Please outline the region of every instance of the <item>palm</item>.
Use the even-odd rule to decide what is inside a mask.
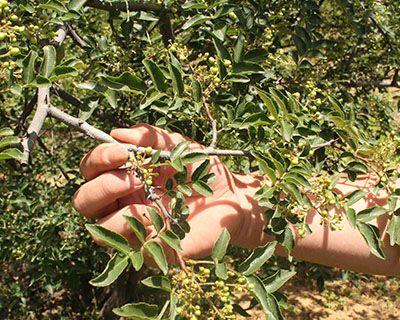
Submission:
[[[147,199],[142,188],[138,186],[137,178],[129,177],[125,171],[112,171],[126,161],[124,150],[118,149],[122,156],[118,157],[117,151],[113,150],[111,156],[119,160],[111,161],[105,161],[104,153],[111,152],[94,149],[83,161],[81,167],[83,175],[91,181],[78,190],[75,200],[75,207],[85,215],[97,219],[97,223],[122,234],[129,239],[132,245],[137,245],[137,240],[130,231],[123,217],[128,214],[135,215],[147,226],[149,233],[153,230],[149,219],[146,215],[146,207],[155,205]],[[191,229],[181,244],[184,250],[184,256],[194,258],[208,255],[223,228],[227,228],[233,236],[240,228],[240,199],[236,199],[235,190],[236,178],[217,157],[210,157],[210,172],[215,173],[215,180],[210,186],[214,192],[212,196],[206,197],[194,192],[186,201],[190,211],[190,215],[188,219]],[[171,150],[180,142],[187,139],[178,134],[171,133],[145,125],[130,129],[115,130],[111,133],[118,141],[144,146],[150,146],[156,149]],[[158,194],[162,195],[165,191],[164,187],[167,180],[176,173],[171,167],[163,167],[158,170],[159,175],[153,180]],[[102,198],[95,196],[96,182],[108,178],[106,190],[114,187],[111,192],[113,196],[109,196],[110,201],[105,201],[107,191],[103,192]],[[192,141],[188,148],[195,151],[204,147]],[[195,164],[188,167],[189,178],[199,164]],[[169,197],[162,197],[165,206],[168,207]],[[104,170],[98,168],[105,166],[110,170]],[[168,249],[166,253],[173,254]],[[97,202],[102,201],[102,206]]]

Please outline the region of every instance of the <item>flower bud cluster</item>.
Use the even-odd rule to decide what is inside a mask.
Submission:
[[[191,320],[202,319],[206,320],[217,319],[236,319],[233,306],[237,299],[237,295],[251,291],[255,288],[252,284],[248,284],[246,279],[232,270],[227,271],[228,280],[222,280],[217,278],[208,267],[197,265],[197,261],[187,261],[188,266],[185,271],[180,271],[173,276],[172,280],[172,284],[178,298],[177,306],[178,319],[186,319]]]
[[[153,178],[159,174],[154,171],[155,164],[149,162],[147,157],[151,156],[153,151],[152,147],[146,147],[144,153],[138,152],[134,154],[130,154],[127,164],[128,168],[128,172],[132,174],[135,170],[139,171],[142,179],[146,185],[150,186],[153,185]]]

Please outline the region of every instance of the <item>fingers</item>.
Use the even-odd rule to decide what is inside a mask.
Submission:
[[[97,221],[97,224],[103,227],[120,234],[126,238],[129,242],[132,247],[139,247],[139,241],[135,235],[124,217],[125,216],[133,216],[137,218],[145,226],[147,234],[148,235],[154,232],[154,227],[151,223],[147,212],[148,206],[140,204],[132,204],[116,211]],[[159,240],[155,240],[162,245],[168,261],[170,263],[175,263],[175,257],[173,249],[162,243],[161,244]],[[144,251],[145,257],[145,261],[147,265],[155,267],[156,265],[150,256]],[[102,245],[101,241],[94,239],[98,243]]]
[[[126,129],[116,129],[111,132],[111,135],[116,139],[122,142],[128,143],[140,146],[149,146],[155,149],[159,149],[170,150],[175,146],[181,142],[189,140],[189,139],[177,133],[171,133],[162,129],[145,124],[139,124],[132,128]]]
[[[104,217],[96,221],[96,223],[101,226],[115,232],[120,234],[129,240],[132,246],[136,245],[138,241],[126,220],[123,216],[132,216],[136,217],[139,221],[143,223],[147,230],[151,224],[150,221],[146,216],[147,212],[147,206],[140,204],[131,204]]]
[[[128,159],[128,151],[124,146],[116,144],[106,143],[100,145],[88,153],[82,160],[80,165],[80,169],[82,174],[87,180],[91,180],[95,178],[104,172],[116,169],[126,163]]]
[[[90,181],[85,184],[75,193],[73,201],[75,209],[88,218],[100,218],[109,212],[118,208],[118,199],[135,192],[143,192],[140,180],[132,174],[128,174],[125,170],[114,170],[105,173]]]

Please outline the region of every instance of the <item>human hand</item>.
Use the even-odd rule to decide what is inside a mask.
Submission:
[[[184,257],[191,258],[199,258],[209,255],[223,228],[227,228],[231,235],[231,243],[246,247],[252,246],[254,235],[258,234],[253,225],[262,225],[261,211],[252,197],[247,195],[255,192],[259,186],[259,181],[251,176],[233,175],[218,157],[210,157],[210,172],[215,173],[215,180],[210,186],[214,192],[212,196],[206,197],[194,192],[192,196],[185,199],[190,211],[188,220],[191,230],[181,242]],[[150,200],[146,199],[140,180],[134,175],[130,174],[124,169],[118,169],[128,161],[128,152],[124,146],[116,144],[102,144],[94,149],[85,156],[81,163],[81,173],[89,181],[79,188],[74,197],[74,208],[88,218],[95,219],[97,224],[120,234],[127,238],[132,246],[136,246],[138,242],[123,216],[132,215],[139,219],[146,227],[148,233],[152,232],[153,228],[147,215],[147,207],[157,208]],[[120,142],[169,151],[182,141],[190,141],[189,150],[197,150],[206,148],[177,133],[171,133],[149,125],[142,124],[129,129],[117,129],[112,131],[111,135]],[[160,196],[165,192],[165,183],[176,171],[170,167],[161,167],[153,183],[156,187],[156,191]],[[171,248],[164,247],[169,262],[174,262],[174,254]],[[200,162],[188,166],[188,174],[189,178]],[[167,196],[162,196],[162,201],[166,208],[169,200]],[[246,230],[251,227],[253,236]],[[258,243],[258,239],[254,239],[254,243]],[[261,224],[257,223],[259,219]]]

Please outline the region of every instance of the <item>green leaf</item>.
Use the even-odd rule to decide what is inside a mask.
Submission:
[[[227,271],[227,267],[225,262],[218,262],[216,263],[215,264],[215,273],[218,278],[225,280],[228,278]]]
[[[125,256],[119,253],[115,253],[113,257],[109,260],[105,269],[102,273],[95,278],[89,281],[90,284],[97,287],[105,287],[111,285],[120,275],[125,269],[128,266],[129,256],[125,255]]]
[[[23,61],[23,82],[27,84],[33,81],[35,77],[35,63],[38,57],[38,53],[34,51],[30,51],[29,53]]]
[[[187,21],[185,23],[181,28],[182,30],[186,30],[190,28],[201,24],[208,20],[210,20],[210,18],[206,16],[199,14],[197,14],[191,18]]]
[[[87,102],[86,106],[79,110],[79,119],[83,120],[81,121],[86,121],[90,118],[94,111],[98,108],[99,104],[99,100],[92,100]]]
[[[189,142],[187,141],[182,141],[176,146],[175,146],[171,152],[170,158],[172,162],[173,161],[182,155],[183,153],[189,145]]]
[[[140,303],[130,303],[118,308],[114,308],[113,311],[116,314],[122,317],[124,317],[138,319],[142,320],[143,319],[156,319],[156,318],[158,314],[158,309],[157,305],[149,304],[142,302],[138,302]]]
[[[182,5],[182,9],[188,10],[189,9],[207,9],[207,5],[204,3],[199,2],[195,1],[187,1]]]
[[[256,276],[252,275],[253,276],[246,276],[248,283],[254,286],[252,293],[256,299],[261,305],[266,316],[268,320],[283,320],[279,307],[278,303],[273,295],[268,293],[265,288],[262,281]]]
[[[55,81],[68,77],[74,77],[78,75],[78,72],[76,68],[69,66],[56,66],[53,71],[53,75],[50,78],[51,81]]]
[[[210,169],[210,160],[207,159],[198,167],[196,169],[193,173],[191,179],[192,181],[196,181],[202,178],[206,175],[207,175]]]
[[[140,242],[142,243],[144,242],[147,235],[147,232],[143,223],[133,216],[126,216],[124,215],[125,220],[127,221],[130,227]]]
[[[20,144],[20,139],[17,137],[13,136],[9,136],[2,139],[0,139],[0,149],[8,146]]]
[[[177,187],[179,191],[187,195],[187,196],[191,196],[192,195],[192,191],[190,187],[188,185],[184,184],[179,184]]]
[[[286,142],[287,142],[291,141],[294,130],[294,128],[292,124],[290,122],[286,121],[280,121],[282,129],[282,134]]]
[[[151,79],[157,90],[161,92],[165,92],[167,88],[166,79],[161,70],[159,66],[151,60],[146,59],[142,61]]]
[[[227,249],[231,238],[229,233],[227,229],[225,228],[224,228],[214,246],[212,251],[212,255],[211,256],[213,260],[220,261],[224,258]]]
[[[55,0],[51,0],[47,2],[48,3],[38,5],[39,8],[52,10],[61,13],[67,13],[68,11],[64,4],[59,1]]]
[[[139,249],[138,251],[132,251],[129,253],[129,257],[131,261],[131,263],[135,270],[138,271],[142,268],[144,262],[144,258],[142,253]]]
[[[1,128],[0,131],[0,137],[8,136],[12,136],[14,133],[12,129],[5,127],[7,128]]]
[[[206,197],[214,195],[213,194],[213,192],[211,188],[204,182],[200,180],[193,182],[192,187],[195,191],[202,195]]]
[[[283,270],[279,270],[274,274],[267,278],[263,280],[265,288],[268,293],[272,293],[276,291],[282,287],[289,279],[293,277],[296,273],[295,271]]]
[[[117,250],[126,254],[129,254],[131,248],[130,247],[126,238],[125,238],[119,234],[112,231],[101,226],[93,224],[86,224],[85,227],[93,237],[103,242],[107,245]]]
[[[147,86],[145,82],[134,74],[135,73],[124,72],[124,73],[117,77],[111,76],[102,76],[101,78],[103,81],[104,85],[111,89],[115,90],[130,91],[145,91],[147,90]]]
[[[172,81],[173,88],[175,93],[178,97],[181,97],[183,95],[184,91],[184,84],[182,75],[180,71],[177,67],[172,64],[169,64],[168,66]]]
[[[20,161],[23,159],[23,155],[21,151],[20,150],[15,148],[10,148],[12,149],[3,150],[5,151],[0,152],[0,160],[4,160],[13,159],[19,161]]]
[[[175,233],[170,230],[167,230],[159,234],[159,238],[164,241],[167,245],[174,249],[175,251],[182,252],[182,249],[180,243],[180,239]]]
[[[154,208],[148,207],[147,210],[150,216],[150,218],[157,232],[159,232],[164,226],[164,221],[163,219]]]
[[[266,262],[271,258],[275,250],[277,244],[276,240],[272,242],[268,243],[264,246],[256,248],[246,260],[239,265],[239,270],[242,274],[247,276],[252,274],[258,270]]]
[[[273,101],[268,95],[268,94],[260,89],[257,89],[258,94],[267,109],[271,115],[272,116],[276,119],[278,119],[278,112]]]
[[[389,235],[390,239],[390,245],[392,246],[396,245],[394,244],[400,245],[400,216],[396,215],[395,215],[392,217],[387,229],[387,234]]]
[[[381,248],[381,241],[379,238],[379,229],[375,226],[361,222],[357,222],[357,227],[359,231],[360,232],[367,243],[371,251],[371,253],[378,257],[385,260],[385,256]]]
[[[171,161],[170,162],[171,165],[176,171],[181,172],[184,170],[184,165],[183,167],[182,159],[180,158],[178,158]]]
[[[192,84],[193,96],[193,100],[196,102],[202,102],[202,89],[201,84],[198,80],[193,77],[192,78]]]
[[[239,35],[237,38],[236,43],[234,49],[234,62],[237,63],[241,62],[242,60],[245,38],[243,34],[239,34]]]
[[[163,276],[151,276],[141,281],[141,283],[149,287],[162,290],[167,292],[171,292],[171,285],[170,281],[167,277]]]
[[[358,212],[356,217],[357,221],[366,222],[368,222],[386,213],[387,211],[387,209],[380,207],[375,206],[363,210],[359,212]]]
[[[107,101],[113,109],[116,109],[117,107],[117,102],[116,91],[108,89],[104,92],[103,93],[103,94]]]
[[[356,215],[356,211],[352,208],[351,208],[346,205],[345,204],[344,208],[346,215],[346,217],[350,225],[354,228],[356,228],[356,224],[357,220]]]
[[[290,254],[294,247],[295,243],[295,238],[292,229],[288,226],[287,226],[282,234],[277,235],[276,238],[281,245],[285,248],[288,254]]]
[[[157,163],[159,159],[161,154],[161,150],[158,150],[154,153],[153,154],[151,158],[151,162],[154,164]]]
[[[190,164],[204,160],[208,157],[204,152],[200,151],[196,151],[192,152],[189,152],[185,154],[182,158],[183,165]]]
[[[226,59],[231,61],[232,60],[228,50],[224,45],[222,41],[217,37],[213,34],[211,34],[213,37],[213,42],[217,52],[218,57],[220,57],[220,59],[224,60]]]
[[[140,105],[140,109],[143,110],[154,104],[156,103],[154,102],[160,101],[162,97],[165,97],[165,93],[156,92],[148,98],[144,103]]]
[[[71,10],[78,11],[83,8],[83,7],[87,1],[88,0],[71,0],[68,5],[68,8]]]
[[[167,274],[168,270],[168,265],[165,254],[163,248],[157,243],[152,241],[144,244],[143,248],[152,256],[155,262],[160,269],[164,274]]]
[[[364,197],[367,193],[366,191],[362,190],[355,190],[355,191],[346,196],[345,199],[348,199],[348,205],[350,206],[354,204]]]
[[[307,46],[303,39],[298,36],[294,34],[292,37],[294,43],[297,49],[300,56],[304,55],[304,54],[307,50]]]
[[[56,65],[56,49],[52,46],[48,46],[43,47],[44,55],[44,59],[41,68],[41,75],[45,78],[49,78],[53,72]]]

